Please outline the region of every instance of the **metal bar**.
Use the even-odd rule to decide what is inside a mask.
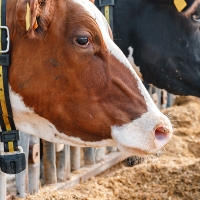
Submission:
[[[44,184],[52,184],[57,182],[56,164],[55,145],[56,144],[49,142],[48,142],[44,140],[43,141],[43,153],[44,169]]]
[[[68,145],[64,145],[64,149],[63,150],[56,153],[56,159],[57,173],[57,177],[59,181],[65,181],[69,178],[70,170],[71,166],[70,168],[70,147]]]
[[[167,107],[171,107],[173,105],[174,101],[174,95],[173,94],[167,93]]]
[[[158,97],[158,101],[157,106],[160,110],[161,108],[161,90],[157,88],[156,87],[156,92]]]
[[[163,89],[161,91],[161,109],[166,109],[167,105],[168,98],[167,97],[167,91]]]
[[[90,147],[85,147],[84,150],[84,161],[85,165],[91,165],[95,164],[95,153],[94,148]]]
[[[40,181],[39,183],[40,167],[40,162],[39,162],[35,164],[29,164],[29,169],[28,167],[29,173],[28,172],[29,177],[28,175],[29,179],[29,193],[32,194],[38,193],[39,189],[39,185]]]
[[[82,183],[90,178],[99,174],[113,166],[127,158],[127,155],[120,152],[113,152],[106,155],[105,154],[104,160],[100,161],[100,162],[95,164],[91,166],[86,166],[77,171],[77,173],[70,177],[70,180],[68,180],[63,183],[59,183],[52,185],[48,185],[44,186],[44,190],[46,186],[47,187],[52,191],[55,190],[72,188],[78,184]]]
[[[32,194],[38,193],[39,187],[39,183],[40,183],[39,179],[40,175],[40,159],[39,159],[33,164],[29,162],[28,167],[28,172],[29,188],[29,193]],[[36,144],[39,145],[40,141],[40,139],[39,138],[34,136],[30,136],[30,146],[32,146]],[[37,155],[37,156],[41,157],[38,155]]]
[[[15,175],[16,179],[16,189],[17,197],[21,198],[25,198],[28,193],[28,163],[29,147],[29,137],[31,136],[22,132],[20,132],[20,136],[19,145],[20,146],[23,148],[26,158],[26,169],[20,173]]]
[[[72,172],[73,170],[77,170],[80,169],[80,147],[76,147],[70,146],[70,153],[71,167]]]

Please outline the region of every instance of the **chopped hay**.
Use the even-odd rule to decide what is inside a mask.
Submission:
[[[145,162],[130,168],[125,167],[120,163],[96,177],[91,178],[89,181],[78,185],[72,189],[52,191],[51,188],[42,188],[37,195],[28,195],[26,200],[97,200],[129,200],[133,199],[140,200],[196,200],[200,199],[200,119],[200,103],[199,99],[192,97],[185,98],[184,96],[181,102],[181,98],[177,98],[177,105],[163,110],[163,113],[170,115],[174,123],[176,123],[175,129],[176,135],[173,136],[172,140],[166,148],[164,156],[148,159]]]

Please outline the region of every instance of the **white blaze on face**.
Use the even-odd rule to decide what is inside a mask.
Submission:
[[[141,155],[143,151],[145,154],[154,153],[159,150],[166,145],[172,136],[172,126],[168,118],[160,112],[161,111],[157,108],[149,94],[128,60],[122,52],[116,45],[110,37],[108,30],[108,25],[106,20],[96,6],[92,4],[89,0],[73,0],[83,6],[91,15],[95,19],[99,26],[105,43],[106,43],[108,49],[112,55],[113,55],[131,71],[133,75],[137,80],[138,84],[138,87],[146,102],[148,112],[142,115],[140,118],[122,126],[115,126],[111,127],[112,131],[111,134],[113,138],[118,144],[118,148],[125,151],[128,151],[133,154]],[[167,133],[160,136],[159,130],[156,130],[157,126],[162,127],[167,130]]]

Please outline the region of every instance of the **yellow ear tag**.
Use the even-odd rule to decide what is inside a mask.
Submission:
[[[35,21],[33,26],[33,30],[37,29],[38,27],[37,19],[35,17]]]
[[[188,4],[184,1],[186,0],[174,0],[174,3],[178,11],[181,12],[187,5]]]
[[[30,8],[29,3],[26,3],[26,32],[30,27],[30,23],[31,19],[30,16]]]

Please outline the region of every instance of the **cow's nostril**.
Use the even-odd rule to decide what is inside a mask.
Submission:
[[[163,127],[159,127],[155,129],[155,137],[158,141],[162,141],[166,139],[168,135],[168,131]]]

